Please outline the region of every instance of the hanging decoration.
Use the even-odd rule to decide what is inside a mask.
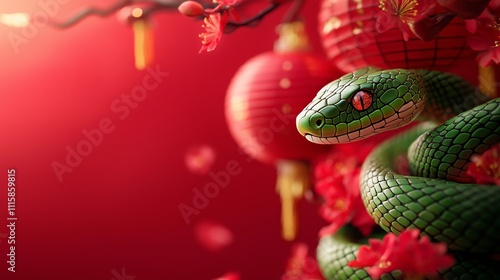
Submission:
[[[230,132],[245,153],[262,162],[276,165],[278,173],[277,187],[282,199],[282,209],[283,237],[288,240],[295,239],[297,226],[296,217],[296,203],[303,196],[309,185],[309,178],[310,174],[308,160],[320,154],[325,152],[326,147],[315,145],[306,141],[296,132],[294,120],[300,109],[323,85],[339,75],[324,59],[308,52],[308,46],[303,23],[299,22],[285,23],[279,28],[280,36],[273,51],[260,54],[246,62],[237,72],[229,85],[226,98],[226,116]]]
[[[466,40],[467,31],[464,20],[457,18],[450,12],[436,13],[443,8],[433,1],[415,0],[411,1],[391,0],[341,0],[337,1],[323,0],[319,15],[319,29],[324,47],[333,64],[346,73],[368,66],[376,66],[384,69],[393,68],[419,68],[448,70],[466,60],[474,59],[475,54],[468,46]]]
[[[123,21],[131,25],[134,35],[134,47],[135,65],[138,70],[142,70],[151,65],[154,60],[154,46],[152,24],[149,18],[145,15],[143,7],[137,6],[130,6],[122,9],[118,14],[119,18]]]
[[[500,33],[500,5],[498,1],[486,0],[466,1],[450,0],[322,0],[319,16],[319,29],[324,47],[333,64],[344,72],[351,72],[368,65],[383,68],[426,68],[440,70],[448,70],[476,56],[482,66],[500,63],[500,50],[498,40]],[[261,20],[282,5],[290,3],[300,3],[305,0],[269,0],[266,6],[248,18],[240,18],[237,11],[244,8],[248,0],[205,0],[193,1],[174,0],[170,1],[158,0],[118,0],[107,8],[86,8],[64,21],[49,19],[46,24],[59,29],[69,28],[90,16],[106,17],[114,14],[125,8],[138,7],[131,17],[135,38],[135,47],[136,63],[139,69],[152,60],[152,33],[149,20],[154,13],[177,10],[183,15],[202,20],[205,31],[200,34],[202,41],[201,51],[213,51],[223,35],[245,26],[255,26]],[[23,28],[34,22],[34,16],[26,13],[0,14],[0,23],[12,27]]]
[[[327,154],[330,147],[310,143],[297,133],[295,117],[323,86],[341,75],[334,67],[347,74],[371,65],[385,69],[397,68],[451,71],[475,58],[479,66],[479,89],[491,98],[499,97],[500,64],[500,0],[322,0],[319,15],[319,30],[322,43],[330,62],[308,52],[309,47],[303,24],[294,17],[279,27],[279,38],[273,50],[253,57],[238,70],[228,87],[225,106],[227,123],[233,137],[250,161],[254,159],[276,166],[277,172],[277,190],[281,196],[283,237],[292,241],[298,233],[297,205],[310,186],[310,160],[324,154],[327,158],[316,166],[316,191],[325,198],[320,214],[331,224],[320,231],[322,238],[318,247],[319,267],[327,278],[409,277],[415,279],[439,275],[449,278],[499,275],[498,263],[489,253],[498,253],[496,229],[483,234],[484,228],[495,226],[498,208],[493,200],[499,195],[485,193],[496,189],[482,186],[482,194],[491,207],[483,201],[473,204],[459,184],[448,184],[444,195],[435,191],[434,179],[409,176],[411,163],[399,150],[404,145],[409,146],[409,139],[402,137],[382,146],[375,142],[333,150]],[[297,11],[304,0],[268,0],[264,8],[248,18],[240,18],[238,11],[250,0],[183,1],[179,0],[118,0],[106,9],[87,8],[65,21],[48,21],[48,25],[65,30],[93,14],[102,17],[118,14],[121,20],[131,25],[134,36],[135,67],[140,70],[151,64],[154,60],[152,18],[155,12],[178,10],[181,14],[200,21],[201,53],[215,51],[224,35],[244,26],[253,26],[280,6],[291,1]],[[474,118],[493,118],[475,133],[460,132],[463,137],[452,137],[457,131],[451,131],[443,136],[472,145],[468,137],[479,135],[496,144],[470,158],[470,164],[462,170],[478,184],[500,185],[498,130],[498,100],[479,109]],[[294,249],[285,277],[320,278],[316,265],[306,269],[307,247],[301,246]],[[213,241],[203,239],[207,226],[201,225],[199,242],[210,250],[219,250],[232,242],[232,233],[225,228],[209,224]],[[35,17],[25,13],[0,14],[0,23],[17,28],[23,28],[35,22]],[[207,164],[212,164],[209,151],[196,151],[185,163],[200,173],[205,173]],[[371,92],[361,91],[349,101],[355,110],[361,112],[372,104]],[[476,127],[480,121],[459,114],[458,129]],[[480,220],[481,207],[492,213],[491,220]],[[382,112],[386,114],[401,102],[402,98],[397,98]],[[240,279],[239,273],[229,272],[219,279]],[[362,166],[373,166],[370,177],[362,172]],[[472,259],[458,251],[469,248],[474,254]],[[400,75],[393,83],[405,83],[408,75]],[[457,201],[465,201],[463,205],[445,198],[450,192]],[[359,190],[360,181],[367,188],[368,182],[377,186]],[[443,161],[433,159],[428,166],[443,164]],[[449,212],[440,220],[434,218],[445,210]],[[453,217],[454,207],[464,220]],[[440,136],[433,139],[432,143],[442,144]],[[376,143],[378,152],[367,154]],[[410,222],[421,230],[407,228]],[[357,244],[361,240],[369,242],[369,246]],[[320,105],[314,104],[310,109],[317,110]],[[372,173],[386,170],[379,176]],[[366,87],[368,82],[357,82]],[[370,116],[377,119],[381,113]],[[354,153],[357,158],[346,156]],[[363,164],[366,155],[369,160]],[[376,220],[380,227],[374,226]]]

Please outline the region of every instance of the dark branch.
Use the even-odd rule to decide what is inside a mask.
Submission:
[[[298,20],[299,15],[304,3],[304,0],[294,0],[292,5],[289,9],[285,15],[283,19],[283,23],[290,23]]]
[[[57,28],[64,29],[72,26],[76,24],[89,16],[94,15],[101,17],[106,17],[110,15],[115,13],[121,9],[129,5],[143,3],[152,5],[144,8],[144,17],[158,10],[163,9],[176,9],[182,1],[148,0],[122,0],[117,2],[111,6],[107,8],[100,9],[94,8],[87,8],[79,12],[72,17],[66,21],[61,22],[51,21],[49,24]]]
[[[160,10],[171,9],[176,9],[185,0],[119,0],[114,4],[106,8],[95,8],[91,7],[84,9],[65,21],[57,22],[59,21],[50,21],[49,24],[55,28],[64,29],[68,28],[78,23],[88,17],[94,15],[100,17],[106,17],[111,15],[123,8],[135,4],[146,4],[143,8],[143,13],[142,17],[146,17]],[[281,5],[277,3],[271,3],[265,8],[253,16],[244,20],[237,22],[231,21],[227,23],[224,32],[229,33],[242,26],[255,26],[263,18]],[[296,8],[292,7],[293,10],[299,10],[303,0],[295,0],[299,3]]]
[[[276,3],[273,3],[268,6],[255,15],[245,20],[238,22],[231,22],[233,21],[228,22],[226,26],[224,31],[225,33],[229,33],[242,26],[249,26],[257,24],[260,20],[268,14],[275,10],[280,4]]]

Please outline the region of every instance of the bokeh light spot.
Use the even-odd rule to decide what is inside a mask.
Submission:
[[[207,174],[211,169],[215,161],[216,157],[216,153],[214,149],[210,146],[206,144],[201,145],[196,145],[189,147],[185,155],[185,164],[189,171],[195,174]]]

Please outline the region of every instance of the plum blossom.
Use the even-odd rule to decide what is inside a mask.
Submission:
[[[314,258],[310,256],[308,246],[303,243],[296,243],[292,248],[291,254],[287,263],[285,272],[281,279],[282,280],[324,280],[318,266],[317,262]]]
[[[479,52],[477,59],[478,63],[482,66],[487,66],[500,63],[500,5],[491,4],[496,1],[491,1],[489,6],[480,16],[473,20],[466,21],[467,30],[472,33],[467,39],[467,42],[471,49]]]
[[[407,229],[397,236],[393,233],[389,233],[384,236],[383,240],[375,239],[369,239],[369,245],[362,245],[358,251],[356,260],[349,261],[348,266],[355,268],[365,268],[372,278],[377,279],[383,274],[391,272],[398,269],[408,277],[430,276],[436,274],[439,270],[448,268],[452,266],[454,262],[454,258],[446,253],[447,248],[445,243],[431,243],[428,237],[424,235],[419,239],[420,231],[416,229]]]
[[[228,17],[227,13],[213,13],[204,19],[204,23],[201,27],[205,28],[205,32],[201,33],[199,36],[202,40],[202,46],[199,52],[205,51],[209,52],[214,50],[222,37],[224,28],[227,23]]]
[[[497,144],[482,154],[480,155],[473,156],[467,168],[468,175],[474,178],[478,184],[492,184],[500,186],[500,144]]]
[[[379,7],[381,11],[377,17],[376,28],[379,33],[396,27],[399,28],[403,35],[405,41],[408,41],[412,31],[410,27],[414,22],[428,14],[435,5],[435,1],[425,0],[379,0]]]
[[[375,142],[371,142],[361,144],[353,143],[340,146],[336,146],[334,150],[316,165],[315,170],[315,177],[316,181],[315,188],[318,193],[323,197],[325,201],[320,210],[321,216],[331,224],[320,230],[320,236],[332,235],[344,225],[349,223],[355,226],[365,235],[369,235],[375,224],[373,220],[366,211],[360,193],[360,186],[359,182],[361,166],[365,158],[375,145]]]

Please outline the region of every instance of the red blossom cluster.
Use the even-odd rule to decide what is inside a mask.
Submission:
[[[397,236],[393,233],[389,233],[384,236],[383,240],[375,239],[369,239],[369,245],[364,245],[360,247],[357,255],[357,259],[349,262],[348,265],[354,268],[365,268],[372,278],[377,279],[383,274],[398,270],[405,274],[406,279],[418,279],[422,276],[431,276],[437,274],[438,270],[449,268],[454,264],[454,258],[446,253],[447,248],[445,243],[431,243],[428,237],[424,235],[419,239],[420,232],[416,229],[407,229]]]
[[[433,40],[455,17],[465,20],[470,35],[467,40],[471,49],[480,52],[477,59],[480,65],[485,66],[500,63],[500,1],[492,0],[379,0],[379,8],[377,13],[376,30],[380,32],[395,28],[399,28],[405,40],[409,40],[411,34],[425,41]],[[234,9],[243,0],[214,0],[215,8],[205,8],[198,1],[185,1],[178,8],[181,14],[192,17],[204,16],[203,32],[199,35],[202,41],[200,52],[214,50],[219,42],[230,19],[238,20],[239,18]],[[270,0],[270,4],[277,5],[288,0]]]
[[[320,236],[330,235],[336,232],[344,225],[349,223],[355,226],[366,236],[370,234],[375,224],[373,220],[368,214],[363,203],[360,192],[360,171],[362,163],[368,154],[377,143],[374,141],[363,141],[349,144],[334,146],[331,152],[315,166],[315,180],[316,178],[315,190],[323,197],[325,201],[320,210],[320,215],[331,224],[320,230]]]
[[[496,145],[480,155],[473,156],[471,160],[472,162],[468,165],[467,170],[468,175],[474,178],[478,184],[491,184],[500,186],[500,144],[496,144]]]
[[[241,0],[213,0],[218,5],[212,9],[204,9],[202,5],[195,1],[186,1],[181,4],[178,9],[180,13],[187,16],[194,17],[205,15],[203,27],[206,31],[199,35],[202,41],[202,46],[199,53],[205,51],[209,52],[214,50],[222,37],[225,27],[230,17],[238,19],[238,15],[234,11],[233,7],[241,2]]]
[[[317,263],[315,259],[309,255],[308,245],[302,243],[298,243],[293,246],[288,262],[286,266],[286,271],[280,280],[322,280],[324,279],[320,271]]]
[[[467,42],[471,49],[480,52],[477,59],[479,64],[482,66],[486,66],[500,63],[500,1],[490,1],[488,7],[484,10],[480,16],[475,19],[466,21],[468,31],[472,34],[468,37]]]
[[[432,40],[456,17],[466,21],[467,29],[472,34],[468,37],[467,42],[471,49],[480,52],[477,59],[480,65],[485,66],[500,63],[500,1],[486,0],[379,0],[379,6],[380,10],[377,14],[376,28],[378,32],[383,32],[389,29],[398,27],[402,33],[405,40],[407,41],[412,33],[419,38],[425,41]]]
[[[380,10],[377,16],[376,28],[379,33],[396,27],[399,28],[402,33],[405,40],[408,41],[411,33],[417,33],[410,29],[414,26],[414,23],[420,20],[430,13],[435,6],[436,2],[432,0],[379,0],[380,5],[379,6]]]

